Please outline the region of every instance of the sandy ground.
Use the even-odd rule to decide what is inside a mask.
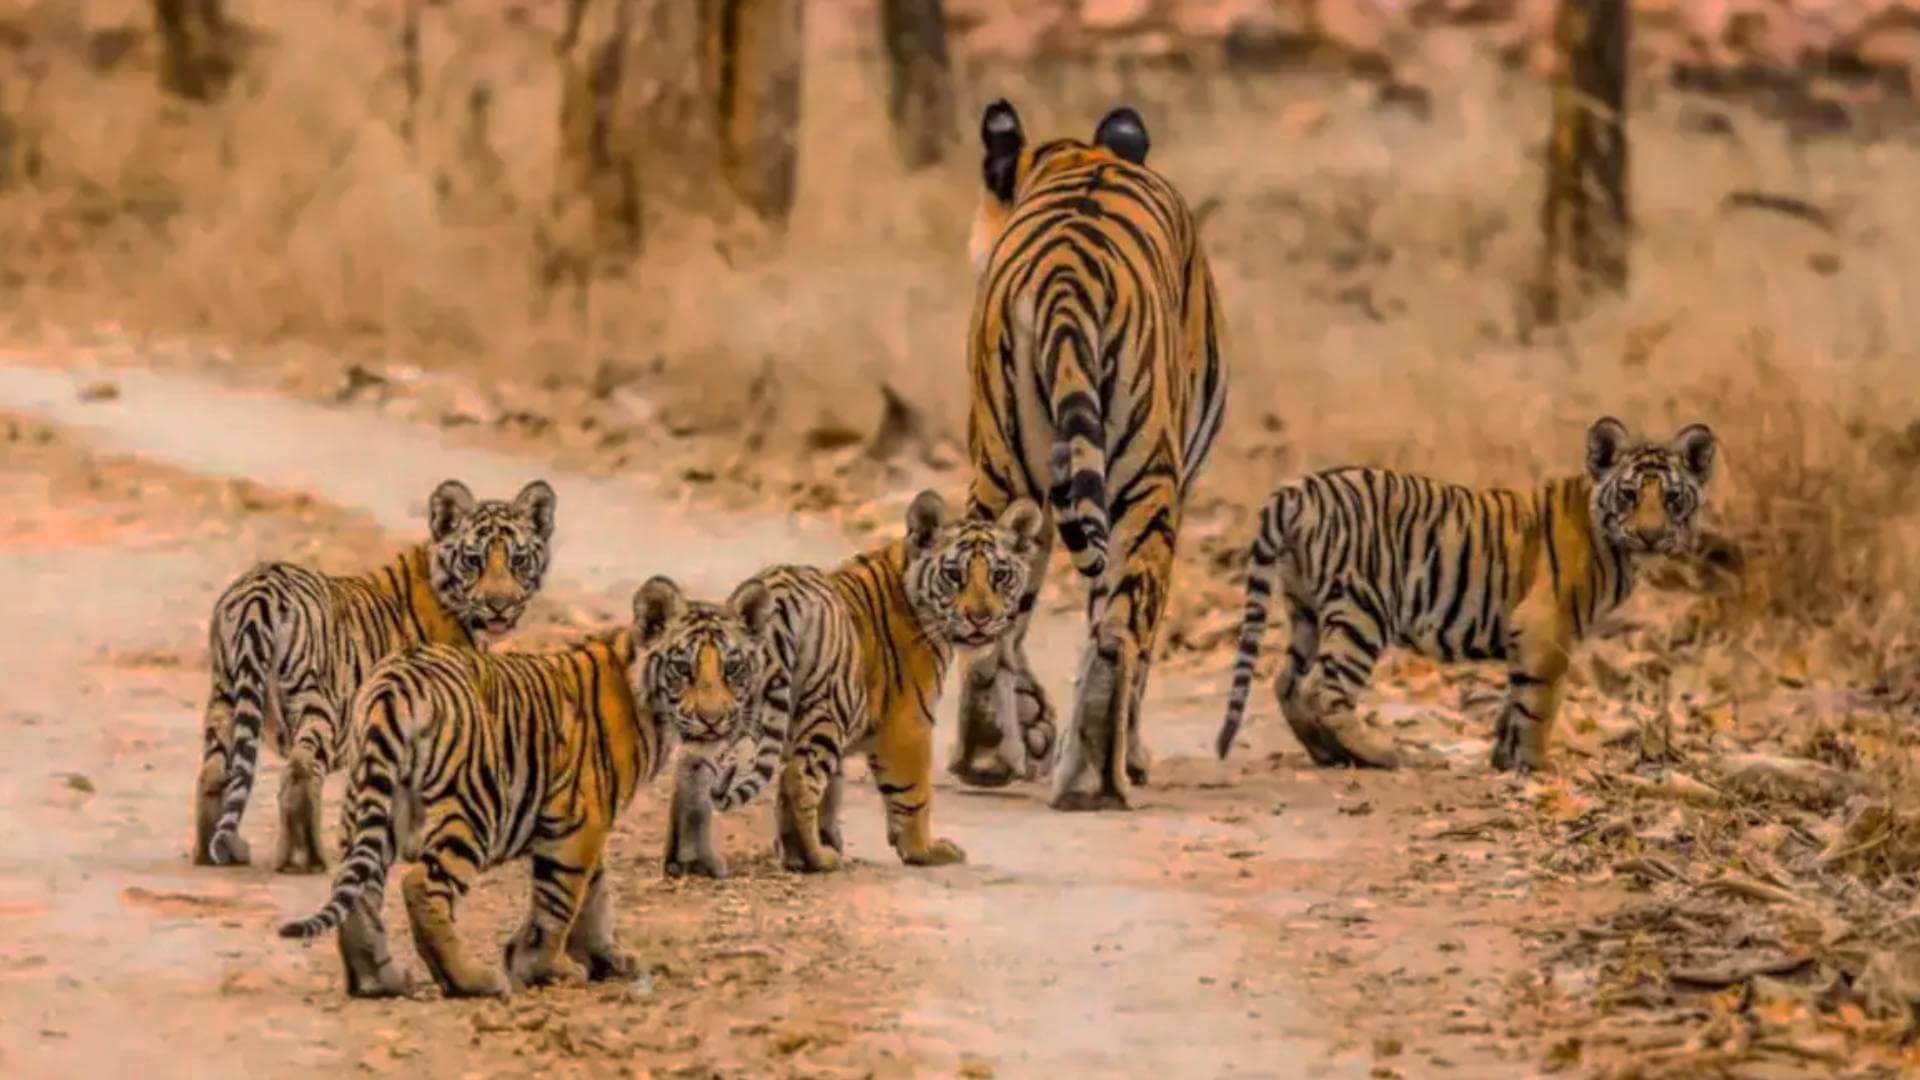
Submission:
[[[1535,1070],[1537,1017],[1552,996],[1533,959],[1541,932],[1609,897],[1536,878],[1484,823],[1514,796],[1481,768],[1484,742],[1459,747],[1460,767],[1408,777],[1310,771],[1263,707],[1250,751],[1224,767],[1206,754],[1223,696],[1217,679],[1160,679],[1149,702],[1158,779],[1135,814],[1052,815],[1032,785],[986,794],[939,787],[938,826],[970,851],[968,865],[931,871],[903,868],[886,851],[879,808],[857,801],[848,815],[852,868],[834,877],[797,879],[771,864],[766,807],[724,820],[722,838],[739,874],[725,883],[665,881],[658,870],[662,792],[643,793],[614,840],[622,937],[650,966],[635,984],[529,992],[505,1004],[347,1001],[331,946],[304,949],[272,937],[274,923],[318,904],[324,882],[248,869],[192,869],[185,851],[205,678],[205,615],[222,584],[257,558],[292,557],[337,570],[368,564],[415,536],[423,493],[445,475],[491,491],[544,474],[560,493],[560,528],[553,582],[513,647],[536,647],[613,618],[638,580],[660,571],[713,595],[763,560],[836,558],[848,545],[830,526],[799,520],[681,514],[650,480],[593,478],[356,407],[330,408],[168,373],[66,371],[19,354],[0,367],[0,488],[15,520],[0,542],[14,587],[0,614],[0,675],[0,1071],[26,1078],[140,1066],[147,1075],[337,1074],[339,1069],[454,1077],[498,1070],[703,1076],[1100,1075],[1270,1076],[1521,1075]],[[489,876],[462,918],[480,940],[501,939],[524,901],[523,869]],[[1039,668],[1064,697],[1077,628],[1056,614],[1037,628]],[[258,851],[270,843],[278,763],[262,779],[245,826]]]

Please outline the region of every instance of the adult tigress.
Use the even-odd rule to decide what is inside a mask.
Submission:
[[[1090,143],[1064,138],[1029,146],[1013,106],[996,100],[982,117],[985,193],[974,227],[972,254],[981,272],[971,330],[970,514],[993,518],[1017,497],[1041,500],[1089,588],[1090,641],[1081,666],[1074,716],[1056,753],[1050,803],[1057,809],[1126,808],[1132,784],[1146,781],[1148,762],[1138,726],[1151,652],[1167,600],[1183,504],[1222,424],[1227,386],[1219,304],[1193,216],[1178,191],[1145,164],[1150,140],[1137,112],[1118,108],[1101,120]],[[1051,545],[1042,533],[1015,627],[992,654],[970,663],[964,675],[958,743],[949,769],[965,783],[993,787],[1036,772],[1054,740],[1052,710],[1027,661],[1024,642]]]
[[[530,481],[512,501],[476,500],[466,485],[448,479],[428,499],[430,537],[377,570],[355,576],[328,575],[287,563],[262,564],[238,578],[218,599],[210,622],[212,686],[204,721],[202,767],[195,784],[195,864],[246,864],[251,852],[238,829],[253,786],[262,731],[288,762],[280,793],[280,830],[274,867],[283,872],[321,872],[327,863],[321,849],[321,788],[325,776],[342,765],[349,734],[344,715],[360,682],[381,658],[407,646],[435,643],[471,648],[511,631],[539,589],[549,564],[557,498],[545,480]]]

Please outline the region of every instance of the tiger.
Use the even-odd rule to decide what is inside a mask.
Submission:
[[[1016,499],[993,521],[951,516],[940,493],[926,489],[907,507],[905,536],[865,552],[832,570],[789,565],[771,567],[747,580],[764,586],[773,597],[770,627],[773,660],[757,703],[759,731],[755,766],[717,775],[688,770],[677,775],[664,862],[666,873],[721,877],[727,872],[711,843],[711,814],[746,804],[778,774],[776,852],[785,870],[807,873],[838,870],[845,848],[839,822],[844,754],[864,749],[886,812],[888,841],[904,864],[923,867],[965,862],[964,849],[932,832],[933,709],[953,652],[992,648],[1015,619],[1044,519],[1032,500]],[[672,681],[652,691],[672,692],[714,659],[662,649]]]
[[[382,568],[356,576],[333,576],[288,563],[260,564],[233,582],[215,602],[210,629],[212,688],[204,720],[202,765],[195,784],[195,865],[247,865],[252,854],[238,830],[255,778],[262,727],[288,763],[279,795],[280,825],[274,868],[286,873],[319,873],[327,866],[320,846],[323,779],[341,763],[349,731],[340,722],[359,683],[381,658],[403,647],[432,642],[478,649],[514,628],[548,571],[556,505],[554,490],[536,478],[511,501],[479,500],[458,480],[443,481],[428,498],[429,540],[406,551]]]
[[[1283,716],[1315,764],[1395,768],[1400,762],[1396,748],[1356,719],[1354,706],[1383,650],[1396,645],[1444,662],[1495,660],[1507,663],[1507,689],[1497,722],[1490,763],[1497,772],[1541,770],[1571,650],[1599,621],[1629,599],[1638,562],[1651,555],[1686,558],[1728,541],[1699,526],[1718,449],[1714,432],[1703,423],[1688,424],[1665,443],[1638,440],[1615,417],[1602,417],[1586,433],[1586,473],[1553,479],[1530,491],[1476,490],[1417,475],[1363,467],[1335,468],[1284,484],[1264,504],[1249,557],[1245,605],[1226,713],[1216,739],[1217,755],[1227,758],[1241,726],[1272,596],[1285,595],[1292,641],[1274,688]]]
[[[979,278],[970,332],[969,514],[989,519],[1018,497],[1040,501],[1088,590],[1089,639],[1080,667],[1073,717],[1061,740],[1052,709],[1027,660],[1025,641],[1050,552],[1052,529],[1035,549],[1014,626],[995,650],[966,664],[952,773],[966,784],[993,788],[1053,768],[1049,805],[1058,810],[1126,809],[1133,785],[1147,783],[1150,761],[1140,733],[1140,705],[1169,592],[1182,512],[1224,421],[1228,385],[1221,307],[1194,216],[1178,190],[1146,165],[1150,139],[1140,114],[1118,107],[1098,122],[1090,143],[1065,138],[1028,145],[1015,107],[1000,99],[987,106],[982,121],[984,194],[974,220],[970,250]]]
[[[446,996],[505,996],[517,989],[549,983],[631,978],[638,969],[634,957],[617,949],[613,933],[613,903],[604,854],[608,833],[642,784],[651,782],[681,740],[733,735],[748,716],[744,709],[698,709],[672,715],[652,709],[638,691],[658,662],[653,648],[696,624],[702,633],[763,644],[771,601],[764,587],[742,587],[724,607],[687,601],[670,577],[654,577],[634,593],[632,623],[554,653],[488,653],[436,644],[416,646],[382,661],[353,700],[358,753],[350,775],[351,843],[327,903],[316,915],[280,926],[281,937],[308,940],[336,929],[350,997],[388,997],[411,993],[412,979],[391,954],[381,911],[389,870],[402,857],[413,863],[401,883],[416,949]],[[456,933],[456,908],[480,873],[521,858],[532,861],[532,899],[527,919],[505,948],[504,968],[475,961]],[[754,659],[743,673],[745,689],[761,678]],[[763,659],[764,644],[749,652]]]

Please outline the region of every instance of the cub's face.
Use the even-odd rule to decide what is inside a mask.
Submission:
[[[940,495],[926,490],[914,501],[908,513],[906,588],[909,601],[922,628],[967,649],[983,648],[998,640],[1017,617],[1043,522],[1039,507],[1030,500],[1016,500],[996,521],[948,520]]]
[[[1588,434],[1587,466],[1594,483],[1590,506],[1593,521],[1610,544],[1637,554],[1681,555],[1694,553],[1698,539],[1698,514],[1704,504],[1704,488],[1712,473],[1716,449],[1715,434],[1704,424],[1687,425],[1666,443],[1635,441],[1619,420],[1608,417],[1595,423]]]
[[[635,597],[635,635],[643,654],[637,673],[636,698],[650,704],[661,724],[671,727],[683,741],[695,744],[728,743],[745,735],[772,658],[769,627],[773,599],[765,586],[749,580],[723,605],[687,600],[671,580],[657,576],[646,583]]]
[[[441,603],[477,637],[498,637],[514,628],[541,584],[549,563],[549,548],[554,527],[555,495],[550,486],[540,479],[530,483],[510,502],[495,500],[477,501],[465,485],[450,479],[439,486],[429,499],[431,584]]]

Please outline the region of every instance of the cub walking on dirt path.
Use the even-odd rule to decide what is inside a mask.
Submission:
[[[203,763],[195,786],[195,864],[247,864],[252,856],[238,829],[255,779],[262,727],[288,763],[279,795],[280,824],[275,870],[293,873],[322,873],[327,861],[321,849],[321,803],[323,778],[341,764],[349,735],[342,719],[362,678],[384,657],[406,646],[435,643],[474,648],[513,629],[548,570],[556,498],[546,481],[532,480],[511,502],[479,500],[459,481],[446,480],[433,491],[428,504],[430,539],[377,570],[357,576],[331,576],[286,563],[261,564],[235,581],[216,602],[211,624],[212,689],[204,721]]]
[[[1052,749],[1051,806],[1062,811],[1129,807],[1131,785],[1146,783],[1150,763],[1141,732],[1141,701],[1169,593],[1184,504],[1222,425],[1229,382],[1221,345],[1223,317],[1196,221],[1178,190],[1145,164],[1150,144],[1143,120],[1133,109],[1117,108],[1100,121],[1089,142],[1063,138],[1028,145],[1014,107],[998,100],[982,116],[984,194],[975,221],[972,250],[980,271],[970,337],[969,514],[990,519],[1019,497],[1045,501],[1053,525],[1089,588],[1089,637],[1079,673],[1072,721],[1054,748],[1053,709],[1033,674],[1023,645],[1049,556],[1051,527],[1034,548],[1014,627],[995,651],[970,661],[964,671],[958,742],[950,768],[964,783],[994,787],[1037,772]]]
[[[844,753],[864,749],[885,806],[889,841],[905,864],[927,866],[963,862],[962,848],[933,834],[931,825],[933,712],[954,647],[975,650],[993,647],[1018,614],[1042,520],[1037,504],[1016,499],[993,521],[950,519],[940,494],[923,490],[907,510],[905,536],[828,571],[802,566],[773,567],[748,580],[771,592],[773,660],[761,701],[761,734],[754,768],[721,772],[696,760],[677,775],[664,862],[665,872],[725,876],[725,865],[712,848],[711,813],[746,804],[779,772],[777,846],[788,870],[819,872],[838,869],[844,849],[839,821]],[[706,660],[697,648],[668,642],[660,650],[679,680],[691,678]]]
[[[312,938],[337,927],[348,992],[362,998],[408,993],[412,982],[391,956],[381,911],[388,872],[401,857],[415,862],[402,883],[415,945],[435,980],[449,996],[497,996],[545,982],[631,977],[636,964],[613,945],[613,903],[604,863],[606,836],[641,784],[653,780],[678,737],[740,735],[748,717],[737,694],[730,710],[706,712],[700,731],[674,730],[666,716],[646,707],[645,683],[654,645],[700,626],[746,644],[742,685],[758,684],[764,670],[769,594],[749,583],[724,606],[688,602],[671,580],[656,576],[635,593],[633,624],[553,654],[486,653],[431,644],[398,654],[379,665],[354,701],[360,749],[348,792],[353,838],[327,905],[313,917],[281,926],[282,937]],[[505,970],[470,956],[455,929],[456,906],[481,872],[520,858],[531,858],[533,893],[528,918],[506,947]]]
[[[1701,548],[1697,522],[1715,460],[1716,436],[1703,424],[1687,425],[1665,444],[1633,440],[1622,422],[1607,416],[1587,432],[1586,475],[1555,479],[1532,491],[1476,490],[1415,475],[1358,467],[1331,469],[1281,486],[1264,507],[1249,559],[1246,603],[1229,702],[1215,749],[1226,758],[1242,723],[1271,598],[1283,592],[1292,624],[1288,657],[1274,685],[1279,709],[1316,764],[1396,767],[1399,758],[1389,742],[1367,730],[1353,708],[1383,650],[1396,644],[1441,661],[1504,660],[1509,664],[1507,697],[1499,715],[1492,755],[1494,769],[1542,768],[1570,650],[1596,622],[1628,599],[1637,561],[1642,555],[1691,555]]]

